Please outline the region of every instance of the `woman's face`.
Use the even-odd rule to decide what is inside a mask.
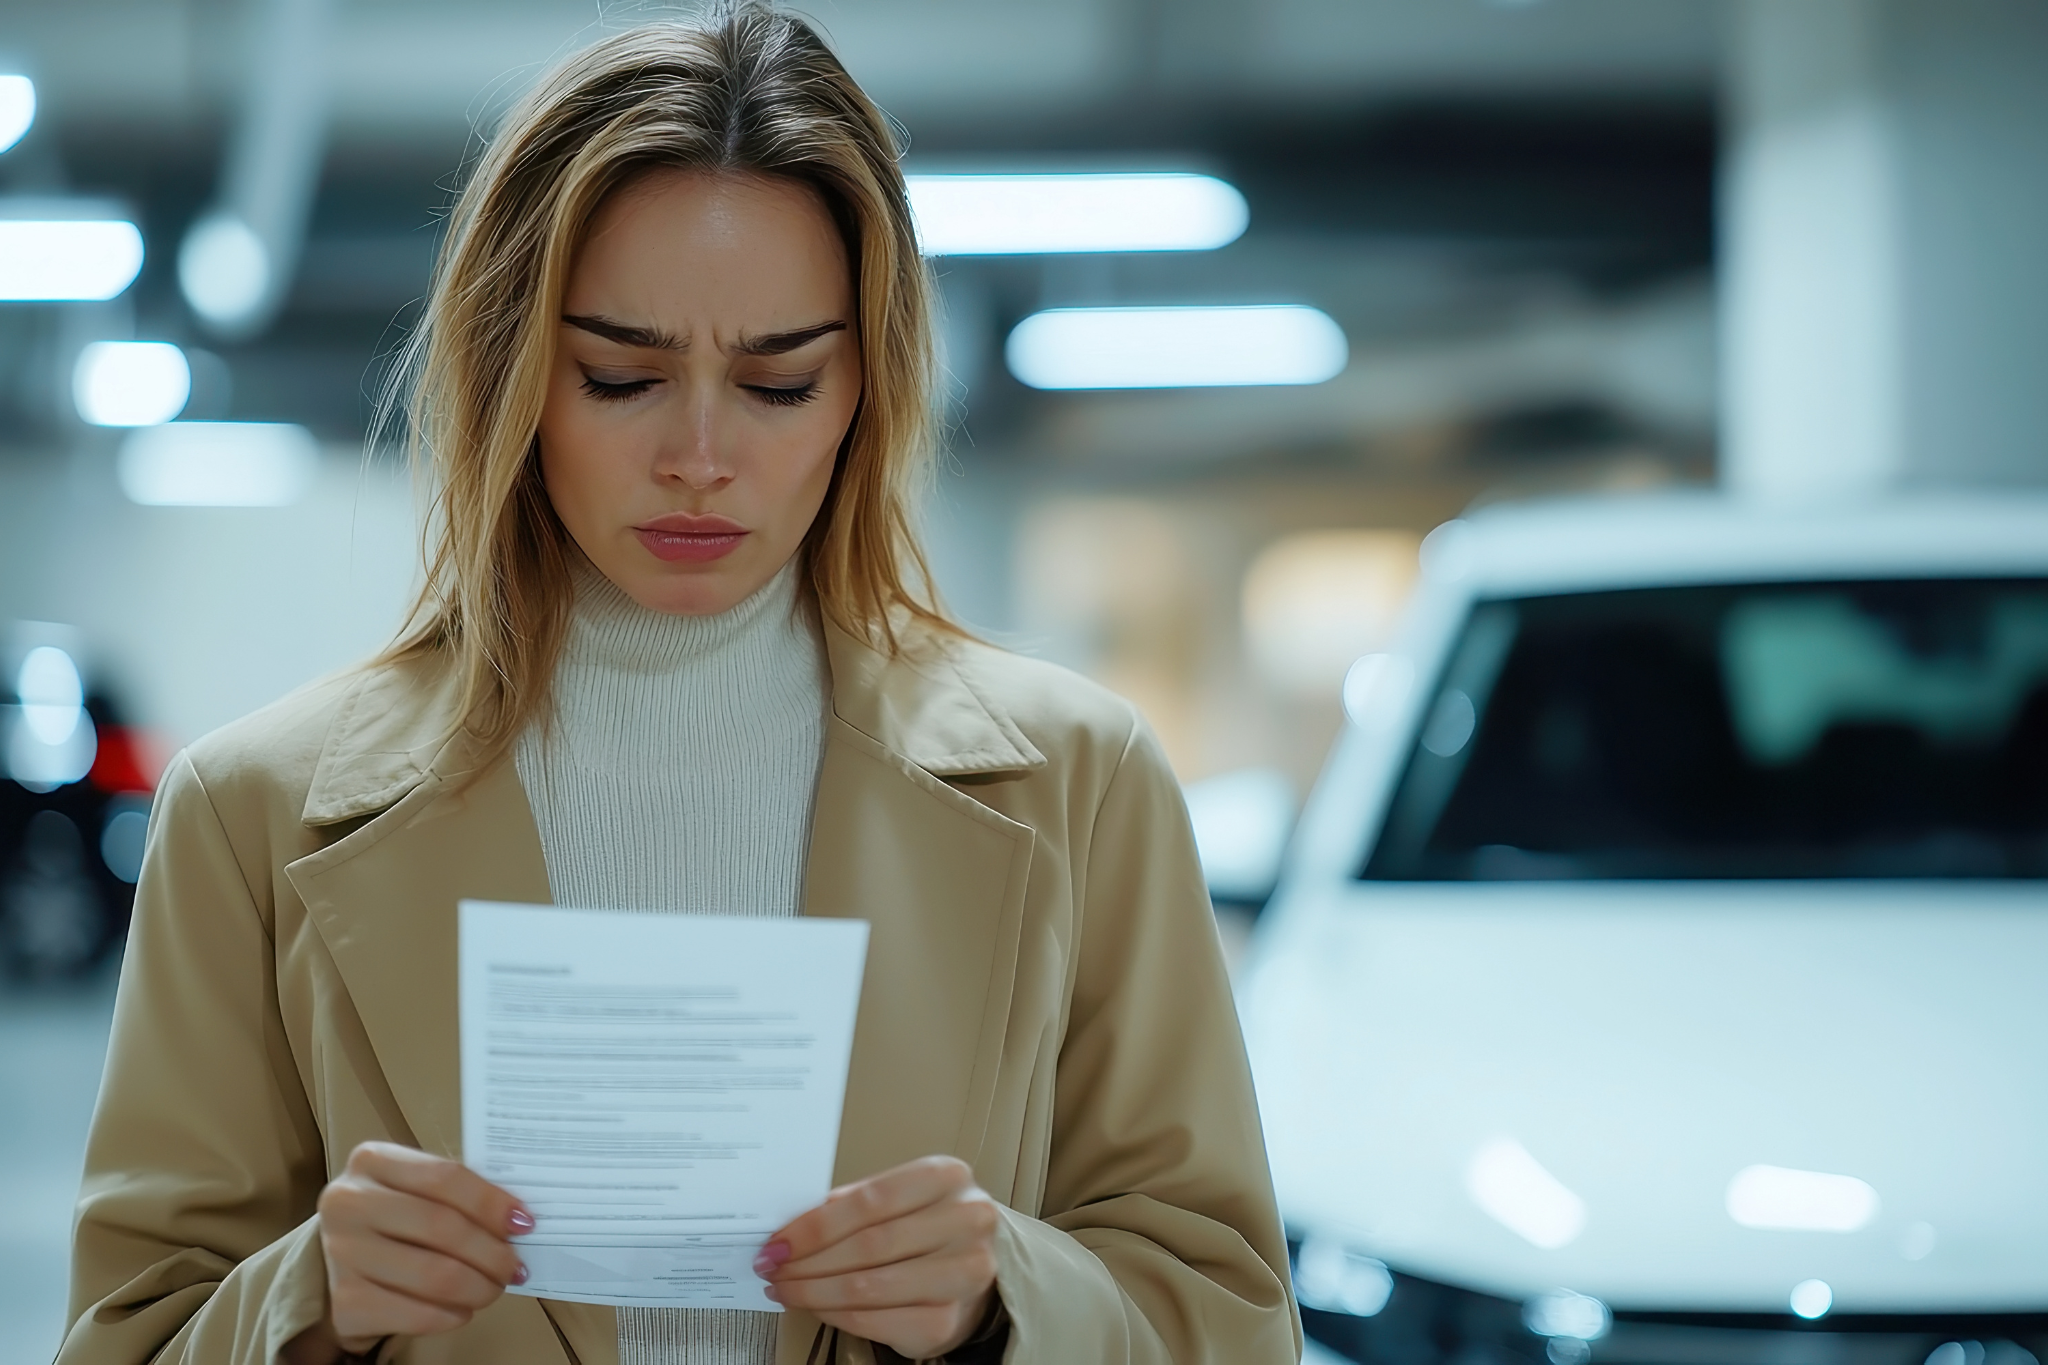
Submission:
[[[645,608],[700,616],[725,611],[763,586],[796,552],[818,513],[860,394],[862,375],[850,272],[842,241],[822,203],[809,188],[778,179],[662,171],[617,194],[596,216],[569,278],[539,434],[544,485],[563,525],[598,570]]]

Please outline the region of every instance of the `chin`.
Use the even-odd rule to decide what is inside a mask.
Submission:
[[[643,571],[623,580],[613,579],[630,597],[647,610],[673,615],[704,616],[719,614],[736,606],[762,584],[753,582],[753,575],[737,572],[723,564],[689,566],[685,571],[665,565],[652,572]]]

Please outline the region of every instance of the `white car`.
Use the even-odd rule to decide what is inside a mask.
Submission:
[[[1310,1335],[1361,1361],[1451,1360],[1463,1349],[1549,1359],[1808,1359],[1812,1351],[1678,1349],[1654,1335],[1675,1325],[1910,1332],[1873,1359],[1918,1361],[1956,1337],[1953,1365],[2010,1357],[2048,1317],[2048,499],[1930,495],[1831,511],[1770,510],[1703,493],[1487,510],[1441,528],[1425,543],[1422,581],[1394,649],[1359,661],[1345,687],[1350,722],[1305,810],[1240,983],[1240,1005]]]

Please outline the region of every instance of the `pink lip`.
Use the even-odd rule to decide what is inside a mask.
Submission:
[[[649,552],[659,559],[670,562],[708,562],[724,557],[737,547],[749,532],[747,528],[722,516],[675,513],[655,518],[634,528],[634,533]]]

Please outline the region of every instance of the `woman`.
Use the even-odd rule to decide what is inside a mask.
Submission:
[[[1250,1083],[1175,782],[1129,706],[1065,673],[971,642],[924,597],[910,511],[932,394],[927,287],[887,124],[801,22],[746,6],[701,26],[659,25],[615,36],[567,62],[511,115],[462,196],[416,355],[413,419],[439,474],[435,540],[415,627],[380,661],[310,688],[200,742],[172,766],[156,813],[80,1206],[67,1362],[667,1362],[748,1365],[814,1360],[1293,1361],[1300,1349]],[[459,1163],[454,910],[461,897],[650,910],[861,917],[872,932],[832,1197],[770,1239],[756,1265],[785,1314],[603,1308],[506,1295],[532,1215]]]

